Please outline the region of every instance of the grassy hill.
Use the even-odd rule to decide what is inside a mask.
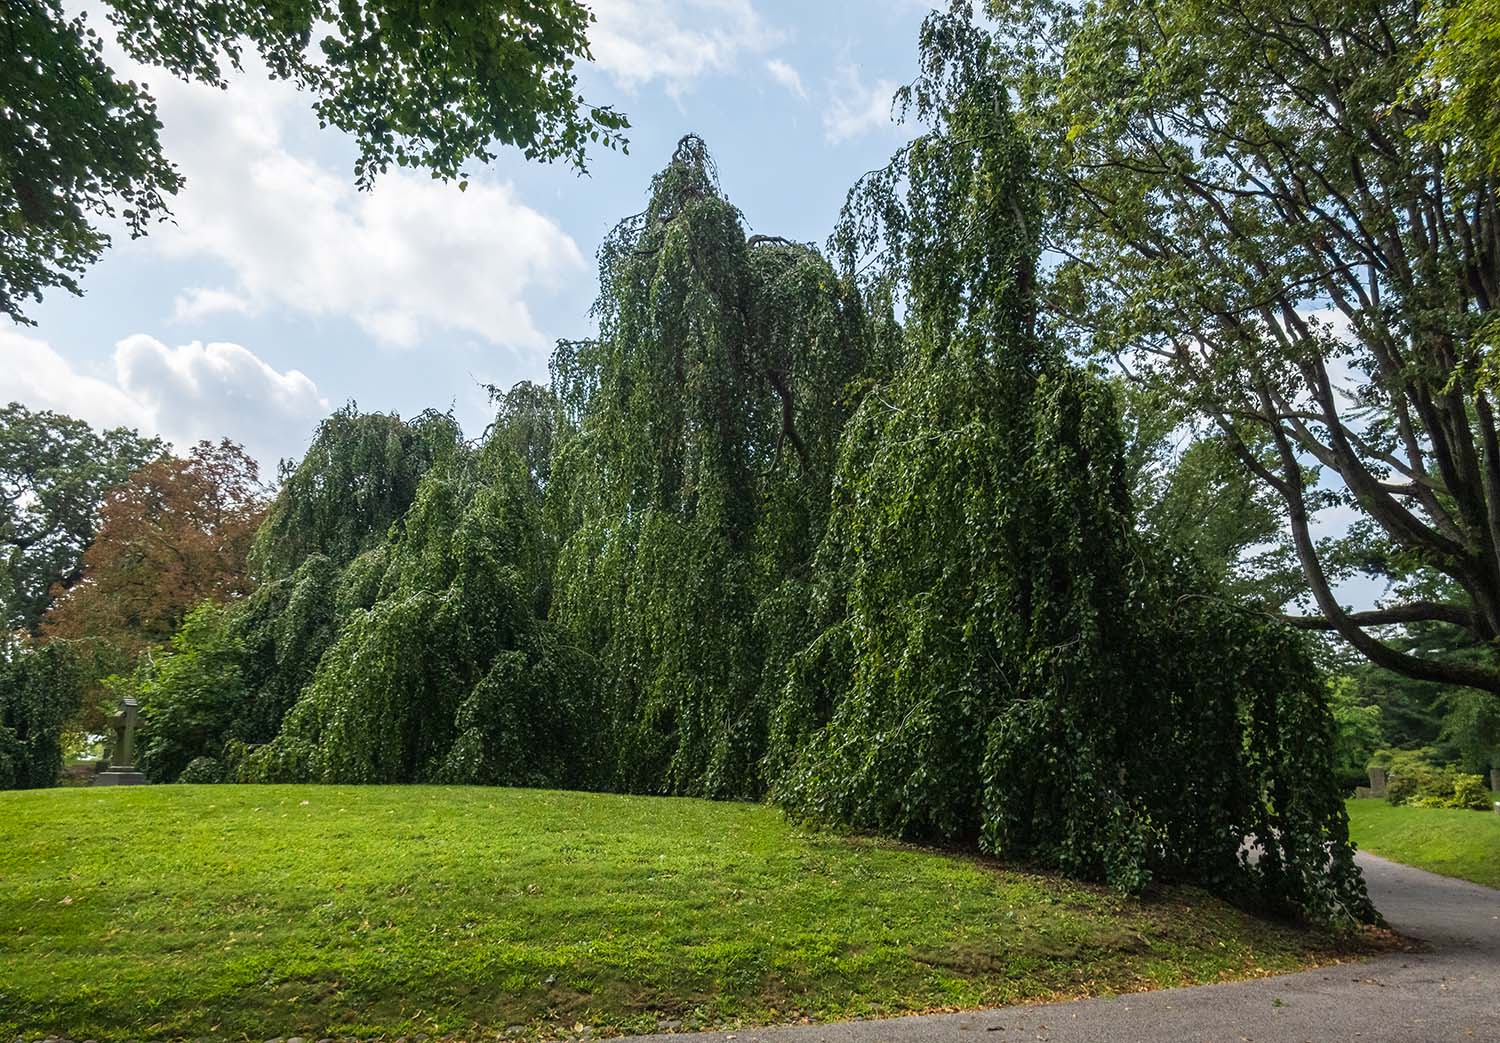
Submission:
[[[1141,901],[960,856],[798,829],[766,806],[524,790],[420,787],[173,787],[0,793],[0,1040],[57,1033],[81,1040],[433,1035],[534,1037],[855,1016],[1008,1003],[1265,974],[1338,957],[1329,939],[1254,919],[1197,892],[1167,889]]]
[[[1347,801],[1351,835],[1360,848],[1380,856],[1444,875],[1463,879],[1500,889],[1500,815],[1483,811],[1393,806],[1382,800],[1363,799]]]

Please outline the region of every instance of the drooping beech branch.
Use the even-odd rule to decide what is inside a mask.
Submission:
[[[1471,630],[1474,623],[1473,612],[1464,605],[1420,601],[1376,610],[1346,613],[1345,619],[1359,627],[1420,622],[1446,622]],[[1335,631],[1339,626],[1331,620],[1320,616],[1287,616],[1282,617],[1283,621],[1295,628],[1318,631]]]
[[[766,375],[781,402],[782,419],[780,434],[778,438],[776,453],[778,457],[783,442],[789,440],[798,454],[804,471],[810,468],[809,456],[805,445],[795,427],[795,401],[784,372],[773,368],[767,368]]]
[[[810,468],[810,459],[806,447],[795,426],[795,397],[788,383],[785,371],[769,367],[766,370],[766,377],[777,394],[781,405],[781,425],[768,474],[773,473],[779,461],[783,445],[789,440],[798,455],[804,472]],[[754,234],[746,240],[747,249],[761,245],[792,246],[801,245],[783,236],[760,234]]]

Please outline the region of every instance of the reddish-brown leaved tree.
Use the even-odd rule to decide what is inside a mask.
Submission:
[[[216,443],[201,441],[184,457],[168,457],[145,465],[105,497],[97,536],[84,554],[82,579],[67,591],[60,591],[42,626],[45,636],[85,641],[92,650],[96,677],[126,669],[143,650],[168,640],[191,608],[204,601],[227,601],[250,591],[246,554],[266,507],[265,489],[260,482],[257,463],[238,445],[226,439]],[[97,715],[96,699],[89,699],[82,723],[87,728]]]

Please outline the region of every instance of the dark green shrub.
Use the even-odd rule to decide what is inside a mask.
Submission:
[[[1388,775],[1385,799],[1387,803],[1394,805],[1401,805],[1419,796],[1422,787],[1421,780],[1416,772],[1408,772],[1398,775]],[[1423,774],[1428,774],[1427,770],[1423,768]]]
[[[228,781],[225,766],[217,758],[200,756],[188,763],[178,776],[176,782],[183,784],[216,784]]]
[[[69,642],[54,641],[38,646],[14,641],[0,634],[0,789],[24,789],[57,786],[63,766],[63,726],[79,706],[84,676],[82,667]]]
[[[1389,804],[1439,808],[1465,808],[1489,810],[1491,801],[1484,778],[1480,775],[1459,773],[1454,766],[1437,763],[1437,752],[1429,746],[1413,750],[1380,750],[1371,759],[1371,766],[1383,766],[1387,772],[1386,800]]]
[[[152,781],[172,783],[195,758],[220,758],[232,724],[247,704],[248,694],[243,677],[244,648],[232,631],[234,608],[205,603],[190,612],[168,646],[145,658],[132,677],[114,680],[116,691],[133,693],[141,703],[142,727],[138,742],[138,764]]]
[[[1380,750],[1372,757],[1370,765],[1385,767],[1387,774],[1386,802],[1397,805],[1426,800],[1436,802],[1433,806],[1439,806],[1452,796],[1455,774],[1452,768],[1440,766],[1436,760],[1436,753],[1430,746],[1413,750]]]

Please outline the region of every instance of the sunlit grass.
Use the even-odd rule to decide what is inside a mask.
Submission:
[[[597,1033],[873,1015],[1175,985],[1289,969],[1331,956],[1322,938],[1252,918],[1197,892],[1170,889],[1141,902],[1043,876],[1003,870],[978,859],[802,830],[760,805],[522,790],[418,787],[174,787],[0,793],[0,1039],[58,1033],[80,1040],[433,1034],[548,1036],[590,1025]]]
[[[1500,815],[1484,811],[1393,806],[1382,800],[1364,799],[1348,801],[1351,835],[1361,849],[1389,859],[1440,874],[1464,879],[1500,889]]]

